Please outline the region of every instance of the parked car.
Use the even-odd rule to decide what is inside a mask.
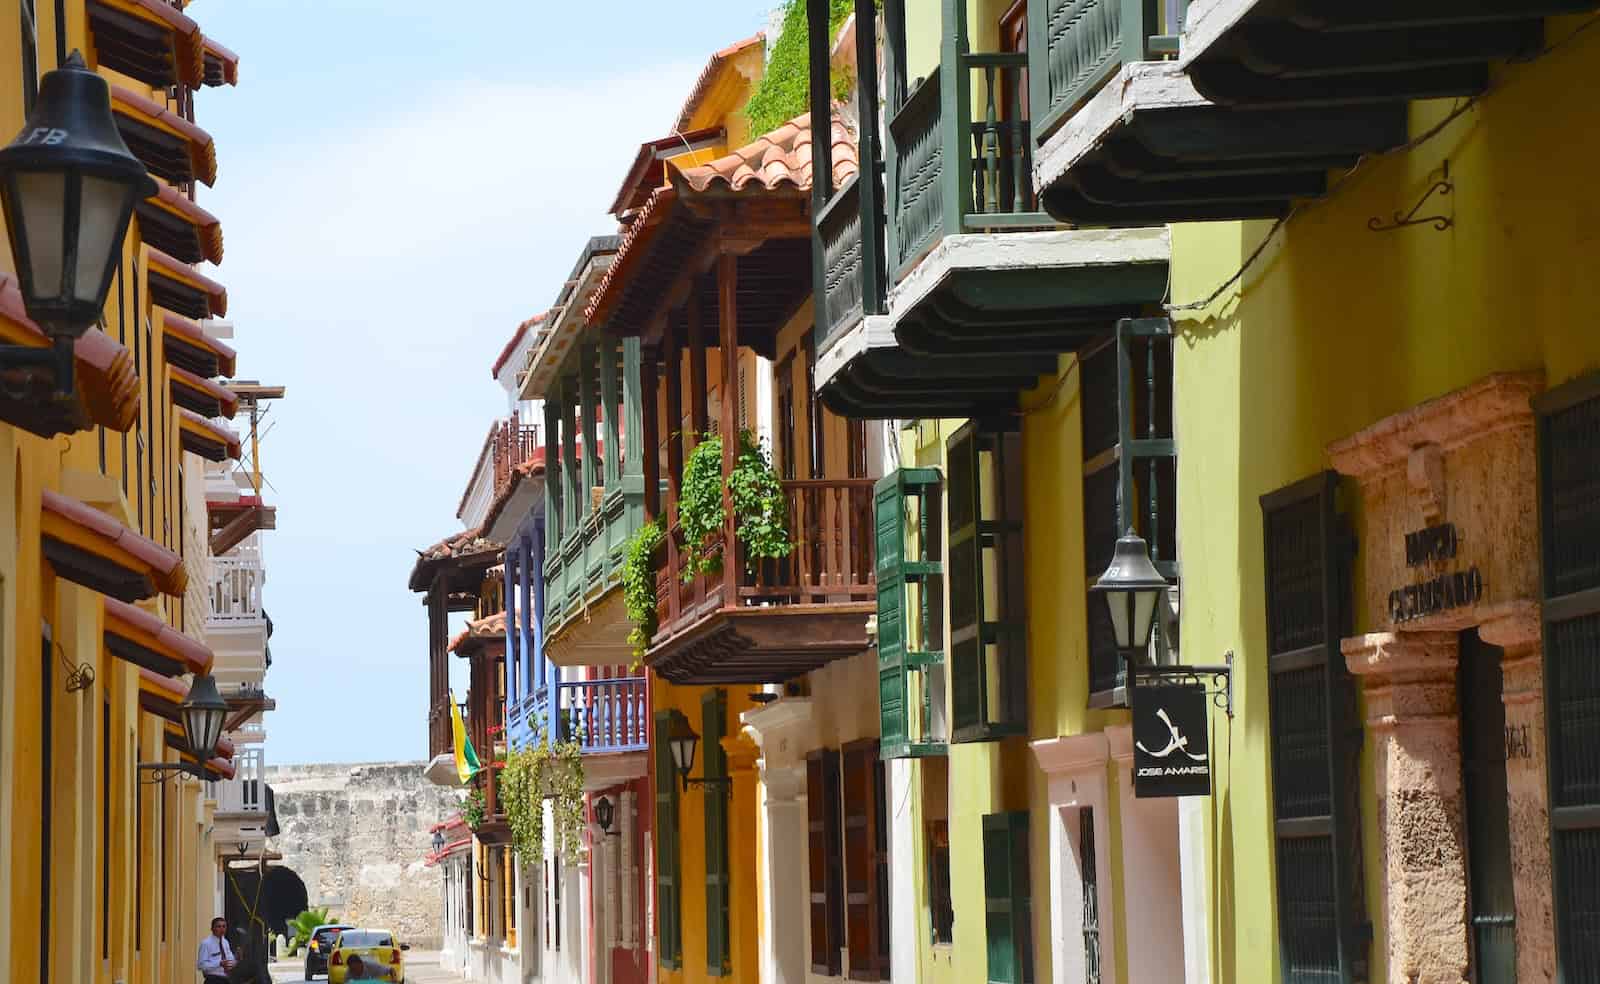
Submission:
[[[308,942],[304,978],[311,981],[315,974],[328,973],[328,958],[339,935],[345,930],[355,928],[347,924],[326,924],[315,927]]]
[[[392,933],[386,930],[358,929],[347,929],[339,934],[328,962],[329,984],[344,984],[348,981],[376,980],[405,984],[404,951],[410,950],[409,944],[397,944]],[[354,967],[360,967],[359,975],[351,972]]]

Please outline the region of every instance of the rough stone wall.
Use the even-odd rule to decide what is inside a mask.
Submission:
[[[438,948],[442,939],[442,872],[423,865],[431,846],[430,828],[458,812],[459,794],[423,779],[423,762],[400,763],[340,764],[271,767],[265,777],[274,790],[281,832],[273,846],[284,856],[280,864],[294,871],[304,881],[311,906],[327,905],[336,918],[361,926],[388,929],[417,948]]]

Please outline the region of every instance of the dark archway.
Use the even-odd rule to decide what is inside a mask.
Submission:
[[[261,919],[265,921],[270,933],[292,936],[288,928],[288,921],[308,908],[308,892],[301,878],[291,869],[280,866],[269,866],[258,891],[258,871],[254,868],[229,868],[228,874],[229,883],[225,914],[231,926],[242,927],[248,922],[247,904],[254,904]]]

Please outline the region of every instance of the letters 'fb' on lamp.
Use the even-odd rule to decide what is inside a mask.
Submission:
[[[1125,535],[1117,540],[1112,560],[1091,591],[1103,594],[1108,605],[1117,646],[1120,650],[1138,652],[1148,647],[1161,594],[1168,589],[1168,584],[1151,561],[1146,542],[1130,528]]]
[[[0,151],[0,197],[26,312],[54,341],[58,390],[71,391],[72,343],[99,320],[136,203],[157,193],[157,184],[125,144],[113,120],[108,82],[89,70],[76,50],[60,67],[43,75],[35,105],[19,135]],[[41,363],[37,349],[33,358],[10,349],[0,364]]]

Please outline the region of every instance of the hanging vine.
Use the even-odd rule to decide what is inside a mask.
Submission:
[[[653,555],[665,537],[663,527],[659,520],[653,520],[640,527],[629,540],[621,574],[625,612],[633,626],[627,640],[631,648],[635,667],[641,663],[657,628],[656,583]]]
[[[787,506],[781,483],[765,449],[748,429],[740,433],[740,450],[727,483],[734,509],[736,537],[744,547],[747,566],[757,560],[787,557],[792,551],[787,528]],[[685,539],[686,558],[683,579],[687,584],[699,575],[720,571],[724,544],[711,538],[722,529],[726,516],[723,503],[722,437],[710,435],[695,446],[685,463],[679,498],[679,520]]]
[[[576,862],[581,844],[584,821],[584,774],[579,741],[575,739],[559,742],[548,741],[542,729],[536,729],[534,742],[525,747],[511,750],[501,777],[501,791],[514,846],[524,863],[537,864],[547,860],[543,803],[551,799],[556,852],[568,862]]]
[[[484,821],[486,816],[485,795],[480,785],[475,785],[470,788],[462,805],[462,815],[464,820],[469,828],[476,831]]]

